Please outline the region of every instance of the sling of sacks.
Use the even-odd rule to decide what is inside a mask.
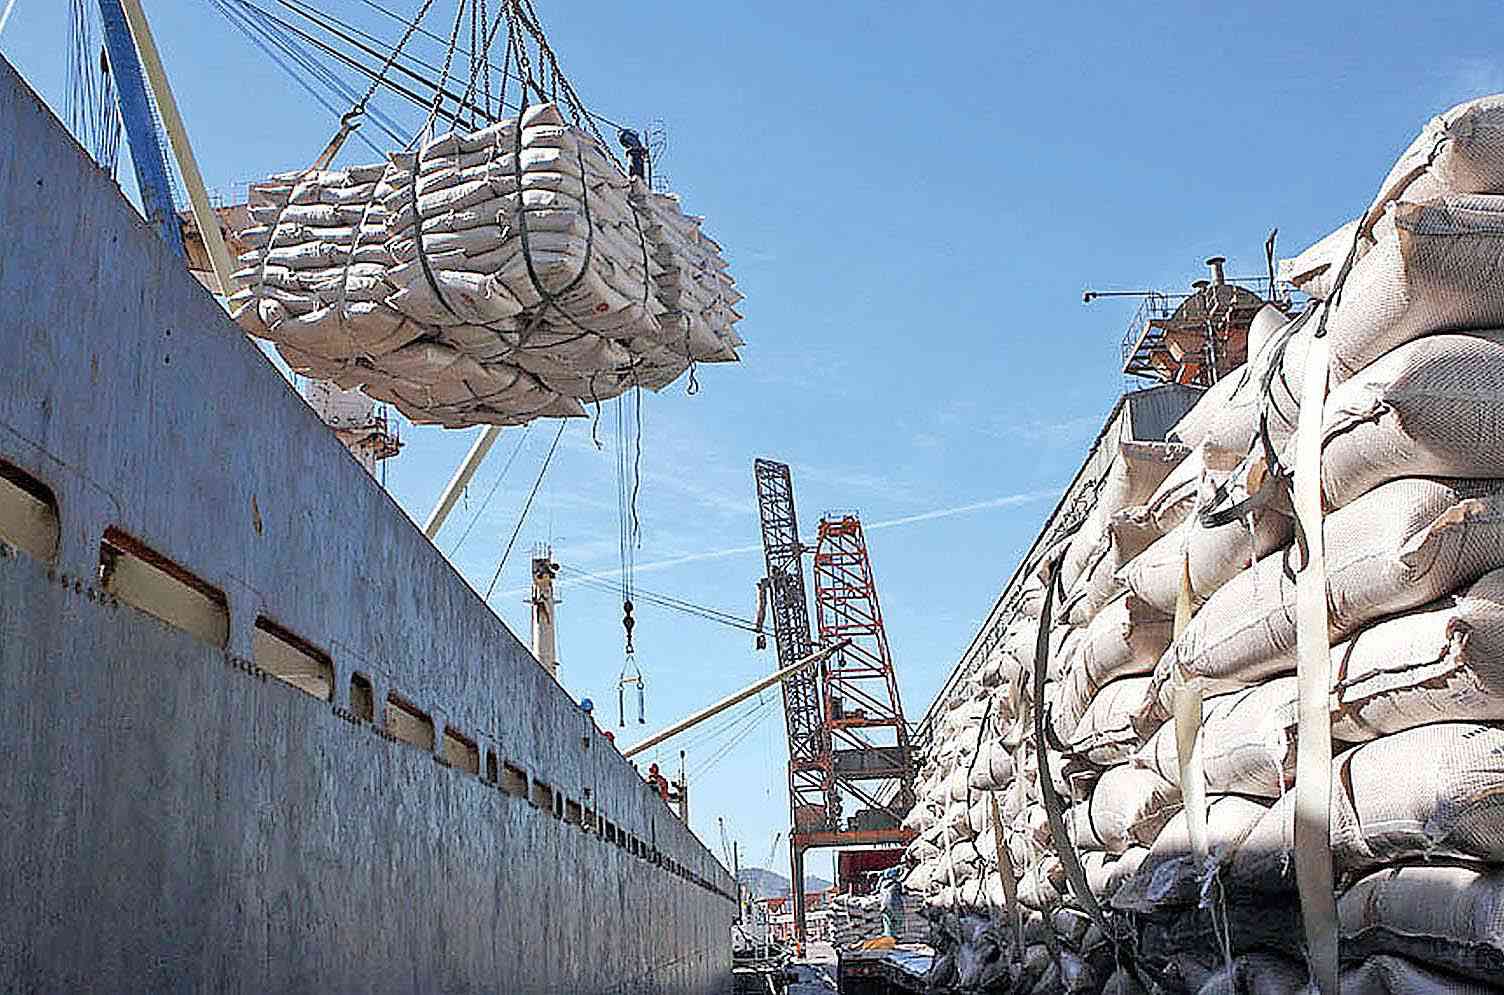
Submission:
[[[864,941],[884,936],[883,901],[879,895],[862,896],[840,895],[832,899],[829,917],[832,939],[837,947],[850,948],[858,946]],[[929,925],[921,914],[923,898],[912,892],[905,891],[903,895],[903,917],[895,941],[901,944],[919,944],[925,942],[929,932]]]
[[[414,422],[459,427],[584,415],[584,405],[614,397],[637,386],[660,390],[698,362],[736,361],[739,295],[717,244],[700,231],[700,219],[684,215],[675,197],[651,192],[641,180],[625,176],[594,137],[565,123],[553,103],[531,107],[520,121],[507,119],[476,131],[446,133],[384,164],[281,174],[250,188],[250,209],[255,225],[239,236],[253,248],[241,257],[235,318],[248,333],[273,341],[294,371],[390,402]]]
[[[948,699],[912,812],[908,886],[924,894],[942,943],[931,981],[964,989],[1016,992],[1277,993],[1309,990],[1293,855],[1297,708],[1295,579],[1305,556],[1277,478],[1293,466],[1306,352],[1324,321],[1331,367],[1321,422],[1321,475],[1333,683],[1331,837],[1343,995],[1504,990],[1504,518],[1504,95],[1466,103],[1433,120],[1394,166],[1366,213],[1282,267],[1312,300],[1298,315],[1265,308],[1250,330],[1249,363],[1211,388],[1161,445],[1121,444],[1081,525],[1040,558],[999,647]],[[1204,864],[1191,850],[1173,716],[1178,693],[1205,696],[1200,733],[1209,856]],[[1035,732],[1035,646],[1047,606],[1043,759]],[[1053,785],[1064,839],[1051,832],[1043,785]],[[1103,917],[1096,920],[1070,880],[1075,865]],[[1016,903],[1002,884],[1003,861],[1013,869]],[[996,800],[1004,839],[997,840],[989,811]]]

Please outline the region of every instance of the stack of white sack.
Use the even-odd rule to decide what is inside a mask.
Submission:
[[[378,165],[282,174],[251,188],[252,227],[239,236],[252,247],[241,259],[235,317],[247,332],[274,342],[293,370],[389,401],[414,421],[451,426],[523,423],[533,418],[583,415],[585,407],[637,387],[660,390],[698,362],[736,361],[737,292],[717,246],[670,196],[656,194],[621,172],[602,144],[585,130],[565,124],[554,104],[543,104],[476,131],[447,133]]]
[[[1295,992],[1308,985],[1293,867],[1296,737],[1295,579],[1304,557],[1283,486],[1291,473],[1308,346],[1323,333],[1332,360],[1322,421],[1322,484],[1332,663],[1333,841],[1343,993],[1496,992],[1504,962],[1504,830],[1504,524],[1504,95],[1463,104],[1432,121],[1400,159],[1363,216],[1283,267],[1313,298],[1299,313],[1262,312],[1248,364],[1211,388],[1161,448],[1171,467],[1144,493],[1109,473],[1080,529],[1049,551],[1002,644],[952,694],[911,816],[910,885],[927,893],[931,916],[981,917],[988,928],[953,929],[952,962],[993,949],[1001,963],[987,990],[1018,992]],[[1172,712],[1181,691],[1205,696],[1199,739],[1209,859],[1193,855]],[[1047,579],[1058,583],[1045,624],[1044,743],[1035,736],[1034,660]],[[1102,909],[1102,939],[1056,918]],[[1061,804],[1044,810],[1041,758]],[[1001,865],[1013,868],[1013,889],[1003,888]],[[991,827],[995,801],[1004,839]]]
[[[832,900],[829,917],[832,940],[837,947],[848,949],[885,935],[883,899],[877,895],[841,895]],[[922,944],[930,931],[928,923],[921,914],[923,903],[923,897],[905,890],[901,897],[902,913],[893,939],[900,944]]]

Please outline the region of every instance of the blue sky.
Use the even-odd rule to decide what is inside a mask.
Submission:
[[[1084,287],[1183,288],[1208,254],[1227,254],[1231,274],[1259,273],[1270,227],[1290,254],[1362,209],[1390,162],[1428,116],[1464,98],[1504,89],[1504,22],[1495,3],[1162,4],[603,3],[538,4],[564,68],[592,108],[619,121],[664,121],[670,144],[661,168],[723,246],[744,294],[744,362],[700,369],[697,397],[676,384],[645,403],[640,586],[750,616],[761,563],[750,464],[759,455],[790,461],[806,534],[825,509],[855,509],[871,524],[870,544],[907,713],[917,719],[965,646],[1119,393],[1118,347],[1132,304],[1080,302]],[[247,180],[307,163],[333,134],[335,122],[202,0],[149,0],[146,4],[209,185],[230,195]],[[570,424],[492,603],[525,639],[528,551],[546,541],[567,567],[611,573],[617,566],[616,481],[606,422],[597,451],[587,422]],[[692,772],[742,727],[750,732],[692,786],[694,828],[715,845],[718,816],[756,864],[787,821],[781,715],[770,692],[759,715],[690,750]],[[641,606],[637,658],[648,679],[649,727],[671,720],[770,669],[745,633]],[[543,424],[505,434],[438,543],[447,553],[479,511],[454,565],[484,590],[554,432]],[[591,587],[565,586],[561,614],[562,683],[601,704],[612,723],[622,658],[618,600]],[[67,4],[60,0],[16,0],[0,49],[58,110],[64,105]],[[393,496],[421,519],[472,437],[407,426],[405,452],[387,470]],[[319,0],[389,37],[392,30],[355,0]],[[521,449],[490,506],[481,502],[517,444]],[[416,117],[389,100],[381,105],[412,127]],[[454,0],[438,0],[434,24],[453,14]],[[347,160],[371,161],[370,151],[352,144]],[[394,10],[416,10],[417,0],[388,0]]]

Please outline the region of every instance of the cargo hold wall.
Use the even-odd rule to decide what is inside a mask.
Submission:
[[[18,990],[433,991],[711,993],[730,975],[731,875],[659,799],[192,278],[5,61],[0,63],[0,302],[0,534],[0,744],[0,934],[0,976]]]

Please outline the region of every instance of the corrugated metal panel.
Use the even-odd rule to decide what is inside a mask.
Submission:
[[[1165,384],[1127,395],[1129,415],[1133,438],[1140,441],[1162,441],[1169,431],[1203,394],[1202,388],[1176,384]]]

